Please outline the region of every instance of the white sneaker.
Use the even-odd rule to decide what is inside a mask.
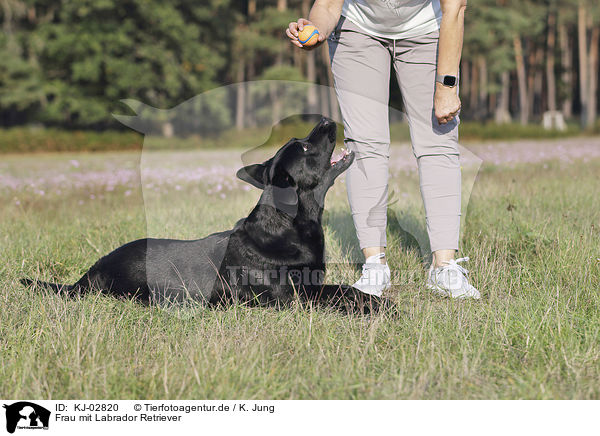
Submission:
[[[479,291],[469,283],[467,278],[468,270],[459,265],[458,262],[469,261],[468,257],[443,262],[447,265],[437,268],[433,268],[433,263],[430,268],[426,285],[431,290],[443,296],[460,299],[472,298],[477,299],[481,298]]]
[[[352,286],[367,294],[377,296],[381,296],[384,290],[390,289],[391,283],[391,275],[389,267],[387,264],[382,264],[378,261],[385,257],[385,253],[379,253],[379,254],[368,257],[365,262],[362,268],[362,273],[361,278]]]

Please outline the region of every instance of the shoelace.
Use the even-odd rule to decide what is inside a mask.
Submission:
[[[455,269],[459,271],[464,275],[466,275],[470,272],[468,270],[457,263],[461,262],[465,262],[469,260],[469,257],[464,257],[462,258],[456,259],[452,259],[448,261],[446,261],[442,262],[447,265],[446,266],[441,268],[446,268]]]
[[[362,266],[362,275],[364,275],[367,270],[374,269],[380,269],[385,266],[384,265],[384,264],[372,262],[365,262]],[[385,253],[379,253],[370,257],[366,260],[375,259],[381,259],[385,257]]]
[[[362,274],[364,275],[367,271],[372,270],[381,270],[385,268],[385,264],[367,263],[369,264],[365,263],[367,264],[363,264],[362,269]]]

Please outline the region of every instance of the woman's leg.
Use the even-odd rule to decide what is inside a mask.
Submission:
[[[453,258],[459,243],[461,195],[461,175],[458,145],[458,116],[446,125],[440,125],[434,114],[434,98],[437,57],[437,47],[439,34],[438,31],[409,40],[397,41],[395,47],[394,65],[407,113],[414,153],[418,164],[421,190],[426,214],[428,234],[436,268]]]
[[[388,164],[389,158],[389,122],[388,115],[390,56],[382,40],[366,35],[353,23],[342,18],[338,31],[334,31],[328,42],[336,91],[343,119],[347,147],[356,154],[355,163],[346,171],[346,179],[349,202],[360,245],[366,259],[384,252],[386,244]],[[373,260],[385,264],[385,258]]]

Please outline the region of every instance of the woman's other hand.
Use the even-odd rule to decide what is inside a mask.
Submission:
[[[450,88],[436,82],[436,89],[434,101],[434,112],[439,124],[446,124],[454,119],[461,109],[461,101],[457,94],[457,87]]]

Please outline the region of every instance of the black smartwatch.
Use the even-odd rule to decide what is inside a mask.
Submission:
[[[437,74],[436,77],[436,82],[438,82],[448,87],[453,87],[457,86],[458,82],[458,78],[456,76],[450,75],[441,75]]]

